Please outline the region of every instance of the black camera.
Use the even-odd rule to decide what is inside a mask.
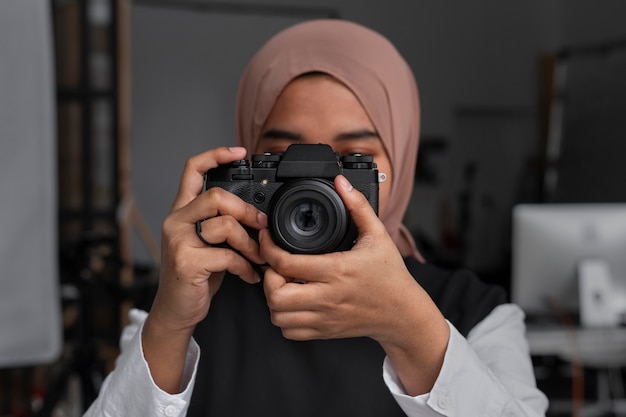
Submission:
[[[292,253],[317,254],[348,250],[354,245],[358,231],[341,199],[334,189],[333,179],[341,173],[349,180],[355,189],[363,193],[374,210],[378,215],[379,182],[378,171],[371,155],[352,154],[341,157],[326,144],[293,144],[283,153],[268,153],[252,155],[251,160],[240,160],[209,170],[205,176],[204,191],[214,187],[220,187],[238,196],[268,215],[268,226],[275,244]],[[248,228],[248,233],[258,241],[258,231]],[[199,238],[201,229],[197,227]]]

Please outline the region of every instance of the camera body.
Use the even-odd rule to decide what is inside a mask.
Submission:
[[[268,215],[268,226],[275,244],[292,253],[316,254],[347,250],[353,246],[358,235],[358,231],[341,199],[334,189],[333,180],[340,173],[349,180],[355,189],[363,193],[374,210],[378,215],[379,177],[372,155],[353,154],[340,157],[326,144],[292,144],[283,154],[269,153],[251,155],[251,161],[240,160],[209,170],[205,175],[204,191],[214,187],[220,187],[236,195]],[[258,241],[258,231],[248,228],[249,235]]]

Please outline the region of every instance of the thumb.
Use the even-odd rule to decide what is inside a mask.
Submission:
[[[359,231],[359,235],[375,232],[380,228],[384,229],[384,227],[378,218],[367,198],[360,192],[354,188],[350,182],[342,175],[338,175],[335,179],[335,187],[339,195],[344,203]]]

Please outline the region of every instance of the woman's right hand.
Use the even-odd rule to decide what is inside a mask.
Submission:
[[[204,174],[210,169],[245,157],[246,149],[238,147],[232,148],[220,147],[192,157],[186,163],[177,195],[171,210],[162,227],[161,268],[159,287],[142,334],[144,353],[155,382],[163,389],[170,392],[178,391],[188,344],[196,324],[206,316],[209,310],[211,299],[220,287],[225,270],[252,284],[260,281],[250,262],[265,264],[259,252],[258,243],[249,236],[243,225],[258,229],[266,228],[267,222],[265,214],[233,194],[216,187],[203,193]],[[211,245],[227,243],[228,247],[208,246],[200,240],[196,233],[196,222],[204,219],[202,226],[202,238]]]

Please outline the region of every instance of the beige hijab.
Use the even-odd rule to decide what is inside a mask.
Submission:
[[[418,145],[420,116],[417,87],[411,70],[394,46],[385,38],[372,30],[351,22],[338,20],[314,20],[293,26],[275,35],[257,52],[248,65],[240,82],[236,107],[237,143],[249,149],[254,149],[260,136],[260,131],[280,93],[291,80],[310,71],[323,72],[335,77],[349,87],[360,101],[376,128],[389,156],[393,171],[391,188],[387,210],[381,219],[403,256],[411,255],[422,260],[411,235],[402,222],[412,192]]]

